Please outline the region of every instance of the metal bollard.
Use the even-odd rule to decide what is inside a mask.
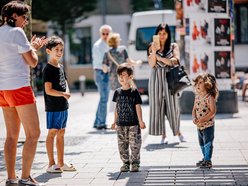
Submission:
[[[79,78],[79,83],[80,91],[82,95],[83,96],[84,96],[85,90],[85,85],[86,77],[84,75],[80,75]]]

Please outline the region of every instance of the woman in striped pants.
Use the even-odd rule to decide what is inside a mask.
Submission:
[[[161,143],[168,143],[168,140],[166,139],[165,118],[165,114],[168,120],[174,136],[179,135],[179,139],[182,143],[184,141],[184,137],[180,134],[180,112],[178,100],[178,94],[172,95],[169,90],[166,78],[166,74],[170,67],[174,66],[179,65],[179,49],[177,43],[171,43],[171,36],[169,26],[166,24],[160,24],[156,29],[155,35],[159,35],[159,42],[158,46],[154,41],[149,46],[147,52],[149,65],[151,66],[152,72],[149,81],[149,100],[150,108],[149,135],[162,135]]]

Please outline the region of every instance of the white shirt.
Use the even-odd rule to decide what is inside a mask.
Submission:
[[[105,52],[108,51],[109,47],[108,47],[107,43],[100,38],[101,39],[99,39],[95,42],[92,50],[93,66],[94,69],[102,69],[103,59]]]
[[[18,27],[11,27],[8,25],[4,25],[0,27],[0,90],[12,90],[20,88],[26,86],[30,86],[30,68],[23,58],[21,53],[26,53],[32,49],[30,44],[22,28]]]

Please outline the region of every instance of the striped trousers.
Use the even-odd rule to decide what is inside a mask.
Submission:
[[[171,95],[168,86],[166,78],[166,74],[167,70],[166,68],[156,67],[158,68],[153,68],[151,74],[149,81],[149,105],[150,109],[149,128],[149,134],[152,135],[165,135],[166,133],[165,122],[165,114],[167,117],[168,121],[173,133],[173,135],[175,135],[179,132],[180,124],[180,117],[179,98],[178,94],[174,95]]]

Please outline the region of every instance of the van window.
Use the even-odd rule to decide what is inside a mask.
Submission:
[[[154,35],[156,28],[157,27],[146,27],[142,28],[138,28],[136,34],[136,50],[147,50],[147,47],[150,42],[152,42],[152,36]],[[171,35],[171,42],[175,42],[175,28],[176,30],[175,26],[168,26],[170,27]]]

